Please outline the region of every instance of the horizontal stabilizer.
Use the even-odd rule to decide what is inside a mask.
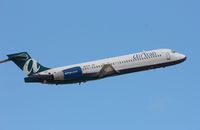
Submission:
[[[0,61],[0,64],[3,63],[10,61],[10,59],[8,59]]]

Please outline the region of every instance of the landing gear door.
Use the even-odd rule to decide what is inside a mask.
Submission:
[[[171,58],[169,53],[166,53],[166,59],[168,60],[172,59]]]

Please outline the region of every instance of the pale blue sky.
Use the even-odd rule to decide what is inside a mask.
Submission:
[[[57,67],[102,58],[132,53],[140,51],[161,48],[171,48],[187,55],[188,60],[181,64],[167,68],[125,75],[87,83],[81,86],[76,85],[68,85],[56,86],[36,84],[26,84],[23,82],[24,74],[12,62],[0,65],[0,129],[3,130],[115,130],[147,130],[200,130],[200,100],[199,69],[200,63],[199,59],[200,39],[200,0],[137,0],[103,0],[99,1],[89,0],[76,0],[72,1],[62,0],[0,0],[0,59],[4,59],[6,54],[27,51],[33,57],[41,63],[49,67]]]

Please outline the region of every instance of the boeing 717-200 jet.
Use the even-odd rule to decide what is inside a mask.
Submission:
[[[26,76],[23,80],[27,83],[32,83],[55,84],[63,84],[78,83],[80,84],[88,81],[100,79],[112,76],[116,76],[129,73],[141,71],[158,68],[169,66],[173,65],[178,64],[186,60],[186,56],[170,49],[156,49],[158,50],[145,51],[138,53],[127,55],[110,58],[88,62],[77,64],[61,67],[55,68],[51,68],[45,67],[37,62],[36,60],[32,59],[28,53],[24,52],[12,54],[7,55],[8,59],[0,61],[2,63],[9,61],[13,61],[19,68],[25,72]]]

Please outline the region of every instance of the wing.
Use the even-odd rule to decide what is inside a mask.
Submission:
[[[115,70],[111,64],[105,64],[100,71],[99,73],[98,71],[98,77],[101,78],[109,76],[116,74],[120,73],[118,72],[120,71]]]

